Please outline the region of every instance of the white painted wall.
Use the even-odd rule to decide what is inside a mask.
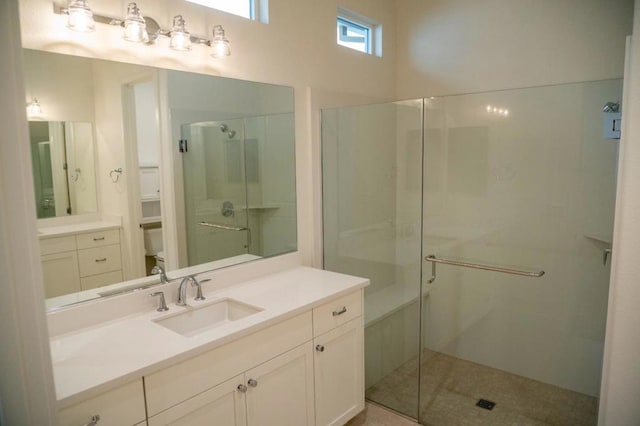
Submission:
[[[397,94],[399,98],[412,98],[418,96],[432,96],[514,88],[621,77],[624,58],[624,40],[631,30],[633,0],[565,0],[561,1],[463,0],[401,0],[397,8]]]
[[[640,326],[640,263],[637,258],[640,251],[640,193],[637,188],[640,177],[640,122],[636,119],[640,114],[640,0],[635,0],[634,29],[628,49],[629,53],[625,78],[623,121],[624,125],[621,146],[614,236],[613,257],[604,362],[599,424],[604,425],[631,425],[640,423],[640,369],[637,356],[640,352],[640,339],[638,333]]]

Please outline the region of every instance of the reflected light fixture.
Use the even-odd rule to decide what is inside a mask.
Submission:
[[[185,21],[181,15],[178,15],[173,18],[173,27],[170,34],[170,43],[169,45],[171,49],[179,51],[186,51],[191,49],[191,38],[190,34],[186,29],[185,25]]]
[[[27,116],[30,117],[38,116],[42,114],[42,109],[40,104],[36,97],[34,97],[31,102],[27,104]]]
[[[125,40],[133,42],[148,42],[149,40],[148,34],[146,28],[146,23],[136,3],[133,2],[128,4],[127,15],[124,21],[124,31],[123,36]]]
[[[212,50],[211,57],[216,58],[224,58],[230,55],[230,46],[229,42],[225,37],[225,33],[223,28],[220,24],[213,27],[213,39],[211,43]]]
[[[93,14],[86,0],[70,0],[66,12],[68,14],[67,23],[67,27],[72,30],[80,32],[90,32],[95,30],[95,23],[93,18]]]

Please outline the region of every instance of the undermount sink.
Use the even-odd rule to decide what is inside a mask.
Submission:
[[[184,336],[190,337],[212,329],[249,316],[262,311],[263,309],[237,301],[233,299],[222,299],[213,303],[204,306],[193,308],[188,308],[188,310],[175,315],[155,320],[153,321],[159,325],[171,330]]]

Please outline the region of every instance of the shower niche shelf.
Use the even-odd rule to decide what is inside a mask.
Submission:
[[[602,243],[608,244],[612,244],[612,236],[608,235],[594,234],[584,234],[584,237]]]

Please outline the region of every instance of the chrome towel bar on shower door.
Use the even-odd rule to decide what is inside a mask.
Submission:
[[[226,230],[235,231],[245,231],[249,229],[245,227],[239,227],[227,225],[220,224],[216,224],[203,221],[199,223],[199,225],[207,227],[209,227]]]
[[[468,268],[485,270],[529,277],[540,277],[545,274],[545,270],[535,271],[527,271],[495,266],[471,263],[448,259],[440,258],[436,258],[436,256],[432,254],[425,257],[425,260],[432,263],[432,275],[428,282],[429,283],[433,283],[436,278],[436,264],[439,263]]]

